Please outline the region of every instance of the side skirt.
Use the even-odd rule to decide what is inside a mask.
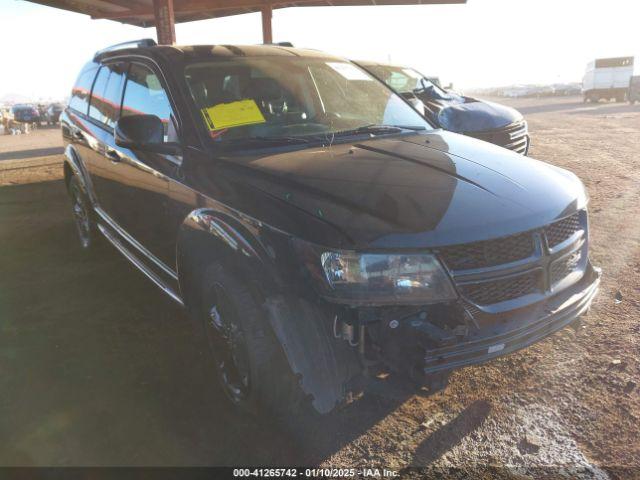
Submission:
[[[168,282],[164,280],[161,276],[149,267],[142,259],[137,256],[128,248],[122,242],[108,227],[98,221],[97,227],[102,234],[120,253],[136,267],[167,295],[179,305],[184,306],[184,303],[179,293],[174,290]],[[170,270],[163,265],[162,271]],[[173,279],[176,275],[171,272],[171,276]],[[157,259],[154,263],[159,262]],[[100,213],[97,214],[102,217]]]

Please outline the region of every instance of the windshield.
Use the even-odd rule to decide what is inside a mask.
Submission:
[[[366,68],[397,92],[402,93],[421,93],[425,92],[434,97],[445,99],[449,98],[449,94],[443,89],[421,74],[414,69],[387,65],[374,65]]]
[[[395,133],[402,128],[417,130],[433,129],[430,125],[399,97],[363,70],[349,62],[301,57],[246,57],[194,63],[185,67],[185,75],[190,92],[213,139],[220,142],[253,139],[287,138],[299,141],[321,135],[371,133],[371,128],[376,127],[375,134]],[[400,127],[394,129],[380,127]]]

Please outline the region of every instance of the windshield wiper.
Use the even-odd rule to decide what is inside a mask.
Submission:
[[[389,134],[398,133],[404,130],[422,131],[427,128],[423,126],[387,125],[371,124],[353,129],[335,132],[334,136],[341,136],[363,134]]]
[[[309,140],[301,137],[283,136],[251,136],[253,137],[238,138],[226,140],[222,142],[232,144],[251,143],[258,143],[281,144],[304,144],[309,143]]]

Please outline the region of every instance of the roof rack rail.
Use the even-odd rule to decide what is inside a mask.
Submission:
[[[284,47],[293,47],[295,46],[291,42],[285,41],[281,41],[283,42],[279,42],[263,43],[263,45],[279,46]]]
[[[158,45],[154,40],[150,38],[145,39],[135,40],[124,42],[107,47],[98,51],[94,55],[94,59],[106,53],[123,49],[131,48],[150,47]]]

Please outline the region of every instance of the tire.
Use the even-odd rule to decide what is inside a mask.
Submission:
[[[71,200],[74,222],[81,248],[86,251],[91,251],[95,250],[95,245],[97,237],[97,230],[92,219],[90,202],[80,186],[80,183],[76,175],[73,175],[69,181],[68,190]]]
[[[212,263],[203,273],[200,298],[201,304],[196,314],[200,316],[200,323],[204,331],[207,347],[206,361],[213,363],[215,374],[225,395],[234,406],[247,413],[270,418],[293,434],[306,434],[321,417],[311,404],[310,397],[304,394],[297,378],[291,370],[281,346],[274,333],[257,294],[243,277],[227,265]]]

